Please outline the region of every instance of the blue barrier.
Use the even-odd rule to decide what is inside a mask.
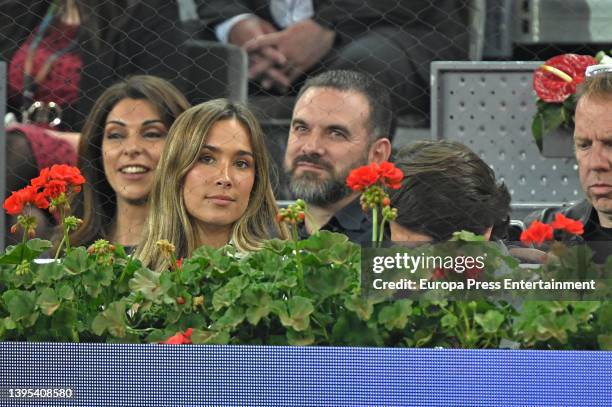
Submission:
[[[493,406],[497,407],[532,406],[612,406],[612,352],[582,351],[480,350],[290,347],[153,345],[96,344],[0,343],[0,406],[349,406]],[[11,398],[9,392],[16,394],[14,389],[72,389],[72,398],[38,398]]]

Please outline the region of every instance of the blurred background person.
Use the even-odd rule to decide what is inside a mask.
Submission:
[[[191,106],[180,91],[167,81],[153,76],[138,75],[129,78],[110,87],[98,98],[84,124],[79,149],[78,165],[87,182],[83,186],[83,191],[77,195],[72,205],[73,213],[83,220],[83,224],[69,236],[73,246],[88,245],[101,238],[123,245],[129,252],[138,242],[149,210],[148,197],[152,187],[156,168],[166,141],[168,130],[178,116]]]
[[[505,185],[496,181],[494,173],[489,166],[467,147],[460,143],[448,141],[419,141],[406,146],[400,150],[395,158],[395,165],[404,172],[405,177],[400,189],[391,193],[391,205],[399,210],[396,220],[390,224],[391,239],[396,242],[440,242],[449,240],[454,232],[465,230],[489,239],[506,239],[510,212],[510,195]]]
[[[234,44],[245,49],[249,55],[249,77],[266,91],[285,93],[297,90],[305,75],[326,70],[346,69],[367,72],[392,91],[394,109],[399,114],[414,112],[428,112],[429,66],[432,60],[466,60],[468,53],[468,41],[467,26],[469,10],[465,0],[413,0],[409,1],[393,0],[300,1],[282,0],[196,0],[199,16],[204,23],[211,39]]]
[[[75,165],[81,127],[95,100],[109,86],[131,74],[145,73],[157,75],[180,84],[177,72],[183,62],[177,50],[181,38],[176,28],[177,6],[174,1],[145,1],[39,0],[29,2],[9,0],[0,3],[0,58],[7,62],[7,111],[15,120],[7,126],[6,187],[8,193],[20,189],[36,176],[41,168],[60,163]]]

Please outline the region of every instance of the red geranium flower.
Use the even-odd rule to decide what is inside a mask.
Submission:
[[[362,192],[369,187],[381,181],[386,187],[393,189],[399,189],[404,176],[402,171],[396,167],[393,163],[387,162],[383,162],[380,166],[374,162],[368,165],[360,167],[352,170],[347,178],[347,184],[352,190]]]
[[[61,180],[51,179],[47,183],[44,187],[42,194],[49,199],[54,199],[58,198],[61,194],[66,192],[67,188],[66,182]]]
[[[392,163],[388,162],[383,162],[379,167],[379,173],[383,180],[384,184],[388,187],[392,189],[399,189],[404,176],[403,172]]]
[[[584,234],[584,225],[580,221],[568,218],[561,213],[557,213],[555,219],[551,224],[551,228],[558,230],[563,230],[571,234],[580,235]]]
[[[528,228],[528,229],[522,232],[520,237],[520,241],[524,244],[528,245],[534,243],[540,245],[546,240],[551,240],[553,237],[553,228],[549,225],[541,222],[535,219]]]
[[[599,63],[592,56],[572,54],[565,54],[556,56],[548,60],[534,72],[533,81],[533,86],[539,98],[545,102],[552,103],[562,103],[569,96],[575,93],[577,85],[584,81],[586,67]]]
[[[79,187],[85,182],[85,178],[81,175],[80,170],[76,167],[71,166],[63,164],[57,164],[53,165],[49,171],[49,176],[51,179],[63,181],[74,187]]]
[[[46,185],[50,178],[49,176],[49,172],[50,172],[49,168],[42,168],[40,172],[38,177],[32,179],[31,181],[31,185],[37,188],[42,188]]]
[[[353,190],[362,192],[367,188],[377,183],[380,177],[377,163],[372,163],[369,165],[360,167],[355,169],[351,171],[346,181],[348,186]]]
[[[38,193],[36,188],[32,186],[28,186],[12,193],[4,202],[4,208],[9,215],[17,215],[23,212],[24,207],[29,204],[35,205],[37,208],[46,209],[49,205],[43,194]]]
[[[178,332],[174,335],[167,339],[168,340],[159,343],[163,344],[192,344],[192,342],[190,338],[192,334],[193,329],[192,328],[188,328],[184,333],[182,332]]]

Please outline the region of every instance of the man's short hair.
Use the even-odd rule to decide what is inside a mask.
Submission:
[[[454,232],[465,230],[481,235],[493,226],[493,238],[505,238],[509,219],[510,207],[510,195],[505,185],[497,183],[494,172],[482,159],[467,147],[460,143],[448,141],[419,141],[408,145],[399,151],[395,159],[396,166],[404,172],[405,177],[399,190],[391,193],[391,204],[398,209],[397,224],[413,231],[430,236],[436,241],[445,241],[451,238]]]
[[[370,113],[367,125],[371,136],[371,142],[380,138],[388,138],[391,142],[395,128],[395,120],[392,107],[390,94],[389,90],[374,79],[371,75],[361,72],[346,70],[330,70],[310,78],[304,83],[297,96],[297,101],[309,88],[318,87],[330,88],[342,91],[352,91],[360,93],[367,99],[369,105]]]
[[[602,72],[591,76],[585,77],[585,79],[578,87],[576,94],[576,99],[577,103],[581,99],[586,97],[593,98],[609,99],[612,100],[612,72]]]

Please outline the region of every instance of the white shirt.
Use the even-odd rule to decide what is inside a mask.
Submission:
[[[312,0],[270,0],[270,11],[275,23],[282,28],[288,27],[298,22],[311,18],[314,14],[314,9]],[[234,25],[243,20],[255,16],[249,13],[245,13],[233,17],[219,24],[215,28],[215,33],[219,41],[227,44],[230,31]]]

